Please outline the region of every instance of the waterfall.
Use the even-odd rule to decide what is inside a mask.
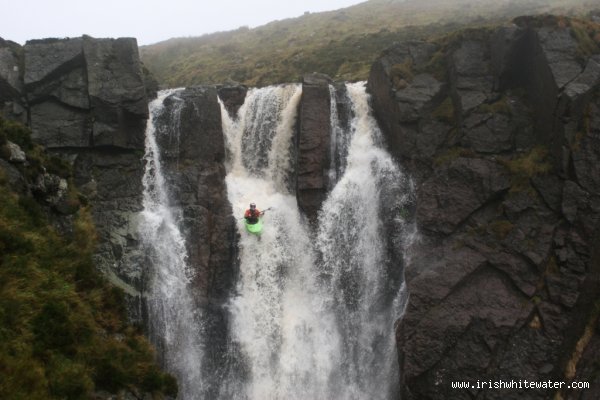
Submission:
[[[245,367],[231,372],[222,383],[221,399],[391,399],[397,397],[398,376],[393,323],[401,316],[406,300],[403,278],[402,254],[409,243],[413,229],[403,217],[412,197],[411,181],[401,173],[388,154],[376,144],[381,142],[379,129],[370,113],[364,83],[346,85],[352,106],[352,119],[348,130],[342,128],[333,109],[336,101],[334,90],[330,90],[332,105],[332,151],[340,162],[330,167],[330,175],[336,183],[320,211],[316,231],[312,232],[301,216],[290,183],[294,156],[292,144],[296,115],[302,89],[298,85],[276,86],[251,90],[235,118],[231,118],[222,104],[222,121],[228,149],[227,190],[235,216],[239,219],[250,202],[256,202],[259,208],[273,207],[264,217],[265,229],[260,239],[245,232],[243,222],[239,220],[240,270],[236,290],[230,300],[230,341],[237,352],[232,355]]]
[[[392,399],[397,394],[398,368],[395,346],[394,323],[401,315],[406,301],[401,261],[390,258],[390,247],[402,248],[409,244],[414,229],[404,220],[402,211],[412,199],[411,181],[401,172],[387,153],[377,146],[381,134],[374,119],[370,114],[368,100],[363,83],[347,84],[347,91],[351,101],[353,117],[348,132],[338,134],[336,138],[341,151],[345,152],[342,173],[319,212],[316,246],[321,256],[321,272],[326,278],[328,291],[332,296],[332,308],[337,320],[341,346],[340,380],[336,392],[339,399]]]
[[[198,334],[201,317],[195,307],[189,288],[190,272],[188,268],[185,241],[179,226],[180,211],[173,207],[157,141],[159,135],[168,135],[169,140],[179,140],[179,118],[182,100],[176,97],[178,90],[161,91],[156,99],[149,104],[150,116],[147,123],[145,145],[145,172],[143,178],[143,211],[141,215],[140,232],[149,267],[150,283],[148,290],[149,333],[158,350],[166,368],[178,378],[180,389],[180,398],[188,400],[199,399],[199,394],[203,392],[203,381],[201,376],[202,348],[201,339]],[[165,107],[163,101],[170,96],[174,99],[175,105],[169,109]],[[163,117],[167,122],[159,122]]]

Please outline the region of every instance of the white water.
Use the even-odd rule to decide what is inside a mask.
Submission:
[[[200,338],[197,332],[201,317],[195,309],[189,288],[189,274],[185,239],[180,231],[178,218],[179,212],[172,207],[169,191],[162,165],[157,140],[158,135],[169,135],[169,140],[178,140],[181,105],[177,103],[171,111],[164,109],[163,100],[171,95],[176,94],[178,90],[160,91],[158,98],[150,103],[150,117],[147,123],[144,159],[146,164],[143,179],[144,190],[142,219],[140,231],[151,272],[151,285],[148,291],[148,306],[151,338],[160,350],[166,368],[178,378],[181,399],[191,400],[198,398],[197,394],[203,392],[203,380],[200,374],[203,355]],[[157,119],[165,112],[173,113],[167,121],[174,121],[173,126],[157,124]]]
[[[300,86],[280,86],[251,90],[234,120],[230,117],[222,105],[222,120],[230,157],[227,179],[228,194],[235,216],[239,219],[250,202],[256,202],[259,208],[274,207],[264,217],[264,232],[260,239],[245,232],[242,220],[238,224],[240,235],[240,272],[235,295],[230,300],[230,340],[241,353],[236,355],[245,366],[245,374],[232,372],[222,384],[221,399],[341,399],[393,399],[397,394],[398,376],[393,324],[402,314],[405,301],[400,265],[392,265],[389,246],[406,246],[409,230],[401,216],[401,210],[410,197],[410,185],[386,152],[377,147],[380,133],[370,113],[363,83],[347,85],[354,115],[349,132],[341,132],[335,114],[331,124],[335,132],[331,152],[344,158],[341,169],[331,167],[330,175],[336,183],[319,215],[317,232],[311,233],[299,213],[295,196],[289,192],[289,179],[294,156],[290,151],[300,92]],[[398,241],[390,242],[386,227],[394,227]],[[385,194],[387,203],[386,215],[382,215],[380,198]]]

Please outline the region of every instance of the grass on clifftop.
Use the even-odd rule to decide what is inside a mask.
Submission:
[[[371,64],[384,50],[398,41],[430,37],[453,31],[466,25],[478,25],[508,21],[519,15],[546,13],[565,14],[581,14],[598,6],[594,0],[524,0],[520,1],[500,0],[371,0],[354,6],[335,11],[307,14],[303,16],[274,22],[252,29],[244,27],[232,31],[215,33],[197,37],[177,38],[140,48],[142,60],[163,87],[173,87],[206,84],[237,82],[253,86],[296,81],[305,73],[322,72],[337,80],[366,80]]]
[[[127,389],[153,393],[158,400],[165,393],[176,396],[177,384],[173,377],[162,372],[155,364],[153,350],[140,331],[126,323],[123,294],[120,289],[110,286],[97,272],[91,260],[97,238],[89,209],[81,208],[73,215],[73,232],[69,235],[62,235],[53,228],[47,218],[47,211],[32,196],[16,193],[10,185],[6,171],[0,167],[0,398],[6,400],[89,399],[94,391],[103,390],[114,393]],[[30,142],[27,129],[17,124],[0,119],[0,147],[7,138],[21,144],[36,161],[26,168],[34,175],[37,162],[48,166],[49,160]]]

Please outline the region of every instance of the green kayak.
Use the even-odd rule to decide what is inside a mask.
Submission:
[[[259,218],[257,223],[253,224],[249,224],[246,220],[244,221],[246,229],[248,232],[256,235],[260,235],[263,227],[262,218]]]

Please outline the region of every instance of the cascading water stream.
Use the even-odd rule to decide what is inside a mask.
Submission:
[[[250,202],[256,202],[259,207],[274,207],[265,216],[265,223],[269,226],[259,240],[242,232],[240,243],[240,275],[236,294],[230,301],[232,339],[239,344],[251,376],[244,383],[239,376],[231,376],[224,388],[222,398],[235,399],[276,399],[327,398],[328,375],[335,365],[335,345],[331,347],[331,330],[335,329],[334,320],[322,304],[323,294],[319,292],[314,258],[307,229],[302,223],[295,196],[289,192],[287,180],[292,166],[290,149],[298,102],[301,94],[300,86],[291,85],[250,90],[236,120],[231,120],[224,107],[222,113],[226,135],[231,151],[231,163],[227,177],[228,195],[236,216],[242,215]],[[243,232],[243,225],[240,221],[239,228]]]
[[[187,400],[200,399],[203,392],[203,380],[200,374],[203,355],[201,341],[197,331],[202,318],[195,309],[189,288],[189,274],[185,241],[179,226],[179,212],[172,206],[166,178],[163,170],[157,138],[161,135],[169,135],[169,140],[178,140],[178,125],[181,108],[179,103],[170,109],[165,108],[163,102],[166,98],[177,93],[176,89],[160,92],[157,99],[150,103],[150,117],[147,123],[145,147],[145,171],[143,179],[144,190],[142,219],[140,231],[151,274],[151,284],[148,291],[149,330],[151,338],[159,350],[166,368],[178,377],[180,398]],[[166,119],[175,123],[162,124],[157,121],[167,112],[172,113]]]
[[[318,231],[315,243],[322,260],[320,270],[327,278],[328,291],[333,297],[333,312],[336,316],[341,346],[340,351],[343,355],[340,367],[341,373],[338,391],[340,399],[392,399],[397,393],[398,367],[396,357],[394,330],[394,322],[401,316],[406,298],[403,283],[401,267],[402,260],[390,259],[390,247],[402,247],[410,242],[411,227],[405,223],[401,212],[411,199],[410,181],[403,175],[386,152],[375,145],[380,139],[380,132],[374,119],[369,112],[368,100],[363,83],[346,85],[351,102],[353,116],[347,136],[337,136],[343,140],[350,138],[349,148],[341,147],[347,153],[341,176],[319,212]],[[397,237],[398,241],[388,242],[390,234]],[[386,213],[382,209],[382,196],[386,203]]]
[[[311,232],[299,213],[295,196],[288,190],[293,156],[291,143],[300,93],[300,86],[280,86],[251,90],[236,117],[232,119],[222,104],[222,120],[230,157],[227,179],[228,196],[238,219],[250,202],[256,202],[260,208],[273,207],[265,216],[265,228],[261,239],[246,233],[240,220],[240,273],[235,295],[230,300],[230,339],[241,353],[236,355],[245,366],[244,373],[231,373],[222,385],[221,399],[390,399],[397,395],[397,366],[393,324],[401,315],[405,303],[401,254],[410,240],[411,227],[404,222],[402,210],[411,199],[410,181],[403,176],[387,153],[376,146],[380,133],[370,113],[364,83],[346,85],[354,113],[349,130],[340,132],[339,124],[332,120],[334,146],[331,151],[344,158],[332,181],[338,180],[319,213],[317,232]]]

